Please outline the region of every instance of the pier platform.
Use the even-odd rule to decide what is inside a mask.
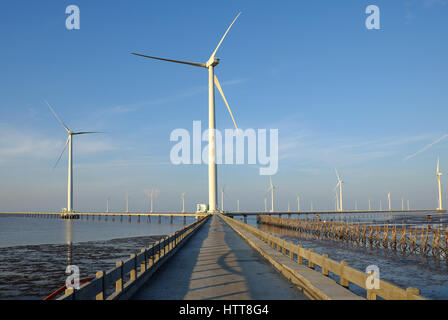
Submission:
[[[279,273],[244,240],[235,232],[218,216],[214,215],[184,246],[179,252],[175,255],[161,268],[151,278],[131,299],[139,300],[146,299],[181,300],[230,299],[241,300],[258,299],[262,300],[271,299],[299,300],[308,299],[294,285]]]

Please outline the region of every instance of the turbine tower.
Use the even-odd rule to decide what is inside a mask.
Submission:
[[[73,169],[72,165],[73,155],[73,136],[80,135],[92,134],[101,132],[75,132],[69,129],[64,123],[51,106],[46,100],[45,102],[55,117],[65,129],[68,133],[68,137],[65,145],[54,167],[56,167],[65,151],[68,145],[69,146],[68,163],[68,177],[67,200],[67,209],[68,214],[73,212]]]
[[[441,181],[440,179],[442,174],[439,170],[439,157],[437,160],[437,165],[436,174],[438,185],[438,206],[437,210],[443,210],[442,201]]]
[[[342,200],[342,186],[343,182],[340,177],[336,168],[335,171],[337,178],[338,182],[337,186],[339,186],[339,194],[338,209],[339,211],[343,211]]]
[[[296,211],[300,212],[300,196],[297,196],[297,206],[298,210]]]
[[[182,213],[185,213],[185,201],[184,203],[185,197],[185,192],[182,192]]]
[[[391,195],[389,191],[388,193],[388,208],[390,212],[391,210]]]
[[[268,192],[271,191],[271,212],[274,212],[274,191],[275,187],[272,183],[272,179],[270,176],[270,187],[268,188]]]
[[[224,211],[224,188],[222,188],[221,192],[222,190],[222,194],[221,209],[223,213]]]
[[[215,145],[215,105],[214,92],[215,84],[227,107],[236,129],[238,130],[235,120],[223,92],[220,84],[214,72],[214,68],[218,65],[220,60],[215,56],[222,43],[232,26],[241,14],[241,11],[233,21],[226,31],[224,35],[221,39],[218,45],[206,63],[189,62],[156,57],[133,53],[132,54],[143,57],[158,60],[189,65],[208,69],[209,79],[209,132],[208,130],[209,138],[209,160],[208,165],[209,187],[209,212],[217,212],[217,174],[215,156],[216,156]]]

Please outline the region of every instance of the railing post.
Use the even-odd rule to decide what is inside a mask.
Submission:
[[[414,295],[418,295],[420,294],[420,290],[416,288],[412,287],[408,287],[406,290],[406,298],[407,300],[411,300]]]
[[[105,289],[104,280],[104,273],[103,271],[99,271],[96,273],[96,277],[97,281],[99,281],[101,287],[101,291],[96,296],[96,300],[104,300],[104,293]]]
[[[154,244],[150,247],[149,251],[148,268],[148,269],[154,264],[155,260],[155,253]]]
[[[154,256],[154,263],[158,261],[160,256],[160,252],[159,251],[160,247],[159,245],[159,241],[157,241],[154,246],[154,251],[155,249]]]
[[[376,300],[376,296],[375,289],[367,289],[367,300]]]
[[[322,257],[322,267],[321,265],[322,273],[323,275],[328,276],[329,272],[327,266],[327,264],[328,254],[323,254]]]
[[[147,254],[147,250],[148,249],[144,248],[139,252],[143,253],[144,257],[144,259],[140,266],[140,272],[143,273],[146,271],[147,267],[147,258],[148,260]]]
[[[312,259],[312,254],[314,251],[313,249],[309,249],[308,252],[308,266],[310,269],[314,269],[315,268],[315,264],[311,261]]]
[[[340,273],[340,285],[347,288],[349,287],[349,283],[347,279],[344,276],[345,267],[349,265],[348,264],[346,261],[341,261],[340,266],[341,264]]]
[[[300,253],[300,252],[302,248],[302,246],[301,245],[297,245],[297,259],[299,264],[303,264],[303,258]]]
[[[120,277],[116,282],[116,291],[117,293],[122,291],[123,289],[123,260],[122,262],[121,260],[116,262],[116,268],[117,266],[120,270]]]
[[[73,288],[68,288],[66,289],[65,290],[65,295],[70,295],[71,293],[71,300],[75,300],[75,289]]]
[[[130,258],[133,259],[133,268],[130,272],[130,281],[132,281],[136,280],[137,266],[136,259],[136,255],[131,253]]]

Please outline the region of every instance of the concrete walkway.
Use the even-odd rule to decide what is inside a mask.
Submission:
[[[281,275],[238,235],[218,216],[213,216],[161,269],[157,271],[154,275],[131,299],[140,300],[201,300],[206,299],[265,300],[269,299],[302,300],[307,298],[297,290],[295,286]]]

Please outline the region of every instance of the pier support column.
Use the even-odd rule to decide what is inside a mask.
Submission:
[[[247,215],[243,215],[244,224],[245,222],[247,225]]]
[[[186,216],[183,216],[183,225],[187,224],[186,223]]]
[[[158,218],[158,223],[161,224],[161,215],[159,215]]]
[[[170,219],[170,224],[173,224],[173,218],[174,218],[171,214]]]

